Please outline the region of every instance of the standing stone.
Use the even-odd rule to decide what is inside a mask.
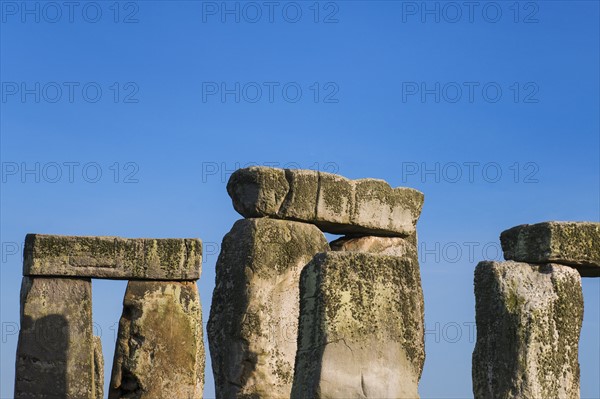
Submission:
[[[413,234],[422,208],[424,197],[422,193],[416,190],[404,187],[392,188],[384,180],[368,179],[351,180],[344,177],[328,173],[309,170],[280,169],[257,166],[238,170],[232,174],[227,186],[228,193],[232,199],[234,208],[242,215],[249,218],[268,217],[305,222],[314,224],[324,231],[336,234],[353,234],[387,236],[405,236]]]
[[[396,237],[379,237],[375,236],[349,237],[343,237],[329,243],[332,251],[340,251],[363,252],[385,255],[400,256],[400,257],[407,256],[413,257],[414,261],[418,261],[417,256],[417,244],[416,233],[406,238]]]
[[[94,349],[92,330],[92,306],[91,283],[90,279],[23,277],[21,289],[21,327],[18,343],[16,365],[15,398],[64,399],[94,399],[94,386],[93,355]]]
[[[102,347],[101,338],[97,336],[93,336],[93,363],[94,385],[94,391],[95,395],[94,399],[104,399],[104,360],[102,351]]]
[[[25,241],[24,256],[24,276],[67,276],[118,279],[171,280],[196,280],[200,277],[202,258],[202,242],[198,239],[131,239],[115,237],[71,236],[28,234]]]
[[[194,399],[202,397],[204,378],[204,353],[201,308],[196,282],[146,281],[129,281],[125,295],[123,314],[120,320],[110,386],[109,398],[146,399],[163,398]]]
[[[315,254],[330,249],[322,232],[314,226],[297,222],[261,218],[239,220],[224,238],[220,255],[216,267],[216,285],[214,290],[209,323],[207,328],[215,380],[217,398],[284,398],[290,395],[294,370],[299,302],[299,277],[302,270]]]
[[[300,316],[292,398],[418,398],[418,384],[424,364],[424,304],[418,263],[412,258],[354,252],[329,252],[318,254],[302,272],[300,287]]]
[[[473,391],[476,399],[541,398],[579,399],[579,377],[578,346],[583,314],[583,300],[580,276],[576,270],[569,267],[555,264],[540,265],[512,262],[479,262],[475,272],[477,341],[473,355]]]
[[[568,265],[575,267],[583,277],[600,277],[600,223],[584,222],[546,222],[530,225],[526,224],[517,226],[503,232],[500,237],[505,259],[533,263],[556,263]]]

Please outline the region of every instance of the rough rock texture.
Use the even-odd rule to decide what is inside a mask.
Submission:
[[[98,237],[28,234],[25,241],[24,258],[24,275],[72,276],[115,279],[185,280],[196,280],[200,277],[202,260],[202,242],[198,239],[129,239],[114,237]]]
[[[264,218],[239,220],[224,238],[220,255],[216,267],[216,285],[214,290],[209,323],[207,328],[215,380],[217,398],[289,398],[293,376],[299,307],[299,279],[301,271],[316,253],[330,249],[322,232],[313,225],[296,222]]]
[[[102,347],[101,338],[97,336],[93,336],[93,364],[94,386],[94,392],[95,394],[94,399],[104,399],[104,360],[102,351]]]
[[[300,287],[300,316],[292,398],[418,398],[418,385],[424,362],[424,309],[419,267],[412,257],[401,257],[353,252],[328,252],[318,254],[302,272]]]
[[[234,199],[233,204],[234,208],[242,215],[249,218],[258,217],[277,214],[289,190],[289,186],[286,176],[285,170],[281,169],[264,167],[250,167],[235,171],[230,178],[227,185],[227,190],[230,196]]]
[[[392,189],[384,180],[370,179],[350,180],[338,175],[308,170],[279,169],[257,166],[238,170],[232,174],[227,186],[228,192],[232,199],[234,208],[245,217],[262,217],[266,216],[315,224],[324,231],[337,234],[370,234],[382,236],[406,236],[414,233],[416,223],[420,215],[424,197],[422,193],[414,189],[402,187]]]
[[[400,256],[410,256],[416,261],[418,261],[417,254],[417,243],[416,234],[406,238],[396,237],[379,237],[375,236],[349,237],[342,237],[330,243],[331,250],[336,251],[365,252],[385,255]]]
[[[579,378],[578,345],[583,315],[583,300],[580,276],[577,271],[567,266],[553,264],[541,265],[512,262],[486,262],[479,263],[475,271],[477,341],[473,355],[473,390],[476,399],[517,398],[579,398]]]
[[[125,294],[123,314],[120,320],[109,392],[109,398],[148,399],[163,398],[194,399],[202,397],[204,378],[204,351],[201,309],[197,287],[194,282],[178,282],[130,281]]]
[[[15,398],[70,399],[94,398],[94,383],[93,358],[94,348],[92,330],[92,306],[91,281],[87,279],[23,277],[21,289],[21,327],[18,343],[16,365]]]
[[[545,222],[531,225],[526,224],[514,227],[503,232],[500,237],[505,259],[533,263],[556,263],[569,265],[577,268],[583,277],[600,277],[600,223],[584,222]]]

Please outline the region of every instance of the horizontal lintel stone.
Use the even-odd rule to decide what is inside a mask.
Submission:
[[[577,269],[583,277],[600,277],[600,223],[592,222],[559,222],[552,221],[543,223],[519,225],[501,233],[500,239],[505,259],[521,262],[538,263],[556,263],[571,266]]]
[[[25,241],[23,275],[28,276],[62,276],[140,280],[196,280],[200,277],[202,260],[202,242],[198,239],[163,239],[141,238],[134,239],[104,236],[71,236],[28,234]]]
[[[392,188],[387,182],[377,179],[366,179],[352,180],[334,174],[310,170],[283,169],[257,166],[236,170],[226,186],[236,211],[246,218],[268,217],[310,223],[329,233],[387,236],[407,236],[414,234],[417,221],[420,215],[425,195],[417,190],[405,187]]]

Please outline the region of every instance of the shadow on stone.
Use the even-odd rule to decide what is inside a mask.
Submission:
[[[58,315],[49,315],[36,320],[26,316],[22,321],[17,353],[16,367],[15,398],[42,398],[67,399],[67,355],[69,348],[69,324],[65,317]]]

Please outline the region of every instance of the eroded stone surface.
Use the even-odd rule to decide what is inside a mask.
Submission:
[[[101,338],[97,336],[93,336],[93,364],[94,386],[94,391],[95,395],[94,399],[104,399],[104,360],[102,351],[102,347]]]
[[[287,182],[287,191],[285,199],[271,214],[277,214],[278,218],[290,220],[314,220],[317,216],[317,208],[315,205],[315,199],[317,198],[319,190],[319,180],[318,176],[314,171],[308,170],[297,170],[285,169],[284,172]],[[255,216],[259,217],[269,213],[263,212]],[[243,181],[239,183],[243,186],[247,186],[247,183]],[[267,192],[272,190],[259,190]]]
[[[120,320],[109,392],[109,398],[145,399],[168,398],[197,399],[202,397],[204,378],[204,353],[201,308],[197,287],[194,282],[150,281],[129,281],[123,304],[123,314]]]
[[[523,262],[536,263],[556,263],[569,265],[577,268],[583,277],[600,277],[600,223],[584,222],[542,222],[544,223],[519,225],[503,232],[500,237],[505,259]]]
[[[316,215],[315,219],[306,219],[306,221],[314,223],[325,231],[338,234],[348,234],[354,232],[360,233],[362,232],[366,233],[371,230],[361,228],[354,223],[355,197],[355,182],[342,176],[323,172],[310,171],[318,181],[318,186],[316,197],[311,197],[310,202],[315,203]],[[290,191],[296,189],[291,186]]]
[[[91,283],[90,279],[23,277],[21,289],[21,329],[19,335],[16,364],[15,398],[70,399],[94,398],[94,381],[93,360],[94,346],[92,332],[92,306]]]
[[[25,241],[24,258],[24,275],[37,275],[70,276],[118,279],[181,280],[196,280],[200,277],[202,260],[202,242],[198,239],[130,239],[115,237],[69,236],[28,234]]]
[[[416,223],[419,218],[424,198],[422,193],[416,190],[404,187],[392,188],[383,180],[373,179],[352,180],[329,173],[307,170],[280,169],[257,166],[238,170],[232,174],[227,186],[228,192],[232,199],[234,208],[245,217],[269,217],[306,222],[314,224],[324,231],[337,234],[369,234],[383,236],[406,236],[414,233]]]
[[[216,268],[216,284],[213,295],[208,331],[217,398],[289,398],[291,388],[296,347],[299,299],[299,276],[304,266],[319,252],[328,250],[328,244],[322,232],[313,225],[296,222],[264,218],[239,220],[224,238]]]
[[[332,251],[339,251],[364,252],[384,255],[401,256],[410,256],[417,262],[417,243],[416,234],[406,238],[396,237],[379,237],[375,236],[349,237],[343,237],[329,243]]]
[[[267,215],[277,214],[289,190],[289,185],[286,179],[285,171],[282,169],[263,167],[251,167],[238,170],[231,175],[227,185],[227,190],[230,196],[237,199],[232,202],[235,210],[246,217],[252,218]]]
[[[410,256],[402,257],[353,252],[328,252],[317,255],[302,272],[300,287],[300,316],[292,398],[418,398],[418,385],[424,362],[424,311],[419,266]]]
[[[576,270],[566,266],[554,264],[540,265],[512,262],[493,262],[487,261],[478,263],[475,273],[477,340],[473,356],[473,390],[476,399],[515,398],[579,398],[579,377],[578,346],[583,314],[583,300],[580,276]]]

